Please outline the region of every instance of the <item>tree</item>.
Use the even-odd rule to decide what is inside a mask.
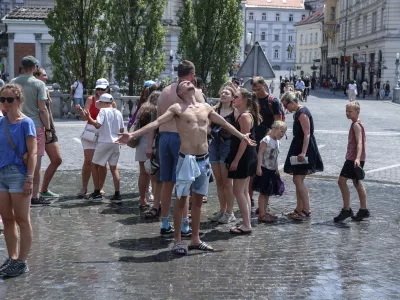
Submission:
[[[129,83],[129,95],[133,95],[133,82],[141,83],[145,80],[158,77],[161,72],[164,68],[164,58],[163,45],[165,32],[161,22],[166,4],[166,0],[118,0],[111,3],[106,17],[109,21],[110,27],[110,37],[113,43],[115,69],[117,80],[123,80],[127,75]]]
[[[206,84],[213,95],[217,94],[221,86],[226,82],[228,73],[237,57],[239,45],[241,40],[243,31],[242,18],[242,14],[240,8],[241,0],[221,0],[217,1],[213,0],[184,0],[183,7],[179,20],[179,24],[182,30],[179,38],[178,51],[182,58],[192,61],[196,67],[196,74],[203,79]],[[210,76],[211,81],[207,82]]]
[[[45,22],[49,29],[49,33],[54,38],[54,42],[50,45],[49,56],[53,65],[54,80],[58,81],[63,88],[68,88],[73,80],[82,75],[85,79],[84,86],[90,88],[94,88],[96,79],[104,76],[104,65],[105,50],[108,44],[107,37],[107,23],[103,16],[103,11],[106,6],[107,0],[57,0],[54,8],[49,14]]]

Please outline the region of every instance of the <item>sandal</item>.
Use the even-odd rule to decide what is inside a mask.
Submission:
[[[303,216],[304,214],[305,220],[310,220],[312,216],[311,210],[310,212],[307,212],[303,210],[302,212]]]
[[[205,242],[202,242],[198,245],[190,245],[188,246],[188,250],[199,250],[211,252],[215,250],[209,245]]]
[[[236,228],[231,228],[229,232],[232,234],[241,235],[248,235],[252,233],[252,230],[246,231],[239,227],[234,227]]]
[[[150,210],[145,213],[145,218],[151,219],[159,217],[161,213],[161,208],[158,208],[158,209],[154,207],[153,206]]]
[[[266,215],[271,217],[272,218],[276,220],[278,219],[278,217],[268,212],[266,212]]]
[[[140,210],[145,210],[151,207],[150,206],[147,202],[146,204],[142,205],[139,205]]]
[[[180,243],[175,243],[171,251],[173,254],[180,255],[187,255],[187,251],[188,251],[185,246],[184,244]]]
[[[261,223],[272,223],[276,221],[276,217],[275,219],[272,215],[268,214],[264,214],[264,215],[258,217],[258,221]]]
[[[306,220],[304,215],[301,213],[293,213],[289,215],[288,213],[288,218],[289,218],[296,221],[302,221]]]

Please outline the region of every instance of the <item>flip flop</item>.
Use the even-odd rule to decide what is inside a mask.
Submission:
[[[188,246],[188,250],[199,250],[211,252],[215,250],[211,247],[211,246],[204,242],[202,242],[198,245],[190,245]]]
[[[175,243],[171,251],[174,254],[179,255],[183,255],[181,256],[187,255],[187,249],[186,249],[184,244],[180,243]]]
[[[246,231],[239,227],[235,227],[237,228],[231,228],[229,232],[232,234],[241,235],[248,235],[252,233],[252,230]]]

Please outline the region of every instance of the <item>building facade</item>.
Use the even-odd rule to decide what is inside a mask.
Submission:
[[[272,66],[274,70],[294,70],[295,66],[296,52],[296,31],[295,24],[309,16],[309,12],[304,7],[304,0],[247,0],[242,5],[242,9],[244,16],[244,35],[242,43],[240,47],[241,57],[241,63],[244,61],[247,42],[247,37],[251,36],[251,44],[258,41]]]
[[[296,32],[296,72],[301,76],[320,77],[320,72],[321,52],[324,15],[324,8],[320,8],[310,16],[295,24]]]

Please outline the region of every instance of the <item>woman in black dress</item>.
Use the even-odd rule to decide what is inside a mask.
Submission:
[[[313,118],[309,110],[305,107],[299,105],[296,95],[292,92],[286,92],[281,99],[283,106],[291,112],[294,112],[293,135],[294,136],[284,165],[284,172],[293,175],[293,181],[296,187],[297,206],[294,212],[288,214],[288,217],[297,220],[305,220],[310,219],[311,215],[308,189],[305,185],[304,180],[307,175],[323,171],[323,164],[314,135],[314,129]],[[309,163],[301,164],[291,164],[290,158],[293,156],[297,157],[297,162],[304,162],[307,157]]]
[[[247,144],[236,137],[232,135],[231,140],[230,152],[226,160],[227,166],[229,170],[228,177],[233,179],[233,192],[237,200],[243,219],[243,224],[239,227],[232,228],[230,232],[234,234],[248,234],[252,232],[250,220],[251,202],[248,189],[250,177],[255,175],[257,164],[257,155],[255,147],[247,146]],[[257,99],[255,94],[245,89],[241,88],[236,90],[233,102],[235,109],[234,115],[235,121],[233,125],[239,131],[244,134],[250,133],[250,137],[254,139],[254,126],[261,121]]]

